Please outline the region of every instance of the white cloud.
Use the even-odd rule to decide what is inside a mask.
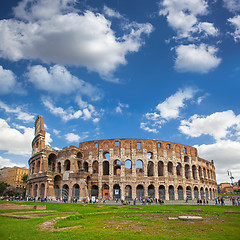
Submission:
[[[33,128],[29,128],[22,126],[17,126],[16,124],[16,128],[11,128],[8,124],[4,119],[0,119],[0,150],[7,151],[8,154],[21,155],[29,155],[31,152],[32,141],[34,137],[34,130]]]
[[[115,108],[115,112],[118,113],[122,114],[123,108],[129,108],[129,104],[124,104],[119,102],[117,107]]]
[[[227,174],[227,170],[232,170],[233,176],[234,176],[236,181],[239,179],[240,173],[240,150],[239,152],[240,147],[240,143],[235,141],[227,140],[222,140],[213,144],[205,145],[207,144],[193,146],[198,149],[199,156],[209,160],[214,160],[214,164],[216,168],[217,181],[218,183],[225,182],[229,182],[229,177]]]
[[[73,133],[69,133],[65,135],[67,141],[70,142],[79,142],[81,138],[81,137]]]
[[[240,15],[236,16],[232,18],[229,18],[228,21],[232,24],[235,29],[234,33],[231,33],[231,34],[234,38],[235,42],[236,41],[240,40]]]
[[[176,48],[176,52],[177,56],[175,63],[175,69],[180,72],[189,72],[206,73],[215,68],[220,64],[221,60],[221,59],[216,56],[218,49],[213,46],[209,46],[205,44],[200,44],[202,45],[198,46],[194,44],[189,44],[191,45],[181,45]]]
[[[209,135],[213,137],[214,139],[218,140],[223,139],[227,137],[239,137],[240,123],[240,115],[235,115],[233,111],[232,110],[228,110],[228,111],[221,112],[217,112],[205,117],[196,114],[191,117],[187,120],[182,120],[179,129],[181,132],[189,136],[194,137],[199,137],[202,135]]]
[[[224,4],[225,7],[231,12],[235,12],[240,11],[240,1],[238,0],[223,0]]]
[[[23,59],[37,59],[49,64],[54,63],[62,65],[70,65],[86,67],[90,71],[98,72],[103,78],[109,81],[118,81],[113,76],[113,72],[117,69],[119,65],[125,65],[127,62],[125,56],[130,52],[137,52],[144,43],[142,35],[149,35],[153,30],[152,25],[148,23],[144,24],[132,23],[124,25],[122,29],[124,32],[122,36],[116,36],[114,31],[111,28],[111,21],[107,20],[103,14],[86,11],[80,14],[73,10],[73,1],[59,1],[55,0],[50,2],[45,0],[31,1],[23,0],[15,10],[16,18],[4,20],[0,20],[0,57],[15,61]]]
[[[106,6],[105,5],[103,10],[105,15],[109,17],[119,18],[120,19],[124,17],[118,12]]]
[[[13,72],[10,70],[3,69],[2,65],[1,67],[0,65],[0,94],[7,94],[13,91],[14,91],[15,88],[17,83],[16,80],[16,78]]]
[[[14,113],[16,115],[17,119],[21,120],[25,122],[34,122],[35,115],[32,115],[28,113],[22,111],[22,108],[18,106],[19,107],[16,107],[12,108],[7,105],[0,100],[0,108],[2,108],[7,113]]]
[[[206,34],[206,35],[213,36],[217,36],[219,31],[218,32],[218,28],[217,30],[212,23],[206,22],[202,22],[198,24],[199,32],[202,32]]]
[[[42,98],[42,101],[46,108],[47,107],[49,109],[51,113],[62,118],[64,121],[68,121],[74,119],[79,119],[83,114],[81,110],[75,111],[71,107],[66,110],[65,110],[61,107],[55,107],[52,102],[48,99]]]
[[[59,130],[53,129],[54,134],[59,135],[61,131]]]
[[[144,117],[149,121],[145,122],[141,122],[140,128],[144,130],[149,132],[153,132],[158,133],[157,129],[158,129],[169,120],[178,118],[180,114],[180,109],[184,108],[186,104],[185,102],[193,98],[195,94],[195,93],[199,90],[188,87],[190,88],[180,89],[174,94],[169,97],[164,101],[156,106],[157,111],[153,112],[149,112],[144,115]],[[151,127],[147,126],[150,125]]]
[[[33,83],[37,89],[43,90],[51,92],[58,94],[69,94],[77,91],[79,95],[80,94],[86,95],[90,97],[94,100],[98,100],[103,96],[99,89],[88,83],[72,75],[65,67],[57,65],[50,67],[49,71],[44,67],[40,65],[36,65],[29,68],[29,72],[27,74],[29,81]]]
[[[192,88],[186,88],[184,89],[180,89],[173,95],[169,97],[162,103],[158,104],[156,108],[160,113],[161,117],[167,120],[172,119],[179,117],[180,109],[181,107],[182,109],[185,105],[184,103],[185,101],[193,98],[195,93],[197,92],[197,90]]]
[[[10,159],[6,159],[0,156],[0,168],[7,167],[15,167],[13,166],[22,167],[26,167],[26,166],[25,164],[17,163],[12,162]]]

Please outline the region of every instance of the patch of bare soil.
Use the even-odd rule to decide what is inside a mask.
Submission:
[[[143,209],[143,207],[131,207],[128,209]]]
[[[46,205],[28,205],[12,204],[0,204],[0,210],[5,210],[20,209],[35,209],[44,210],[46,209]]]
[[[223,213],[232,214],[240,214],[240,212],[236,212],[230,209],[226,209],[228,210]]]
[[[200,208],[198,208],[196,209],[189,210],[189,212],[206,212]]]
[[[59,220],[61,220],[66,218],[69,216],[66,216],[62,217],[58,217],[54,219],[50,220],[44,222],[39,224],[38,226],[40,231],[52,231],[50,232],[59,231],[68,230],[76,228],[81,227],[80,225],[76,226],[69,227],[59,228],[54,228],[54,224]]]

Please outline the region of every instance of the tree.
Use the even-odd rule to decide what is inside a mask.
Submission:
[[[28,178],[28,174],[26,174],[22,177],[22,181],[25,183],[26,183]]]
[[[6,190],[9,185],[8,184],[4,182],[0,182],[0,196],[3,195],[4,191]]]

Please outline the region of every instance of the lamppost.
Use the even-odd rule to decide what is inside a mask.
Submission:
[[[233,185],[233,181],[234,177],[232,176],[232,172],[229,170],[227,170],[228,176],[230,176],[231,183],[232,187],[232,191],[234,194]]]

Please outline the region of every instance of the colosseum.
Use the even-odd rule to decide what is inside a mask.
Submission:
[[[214,199],[217,195],[217,187],[213,160],[209,161],[199,158],[196,148],[180,144],[170,142],[154,140],[132,139],[111,139],[81,142],[78,147],[74,146],[67,147],[61,150],[56,150],[49,146],[45,146],[45,139],[44,120],[42,116],[38,116],[35,123],[35,137],[32,143],[32,156],[29,160],[29,175],[27,185],[27,195],[35,198],[46,197],[54,199],[66,199],[75,198],[81,200],[84,198],[92,197],[109,200],[118,199],[125,200],[147,198],[147,197],[156,198],[167,200],[183,200],[188,197],[188,199]]]

